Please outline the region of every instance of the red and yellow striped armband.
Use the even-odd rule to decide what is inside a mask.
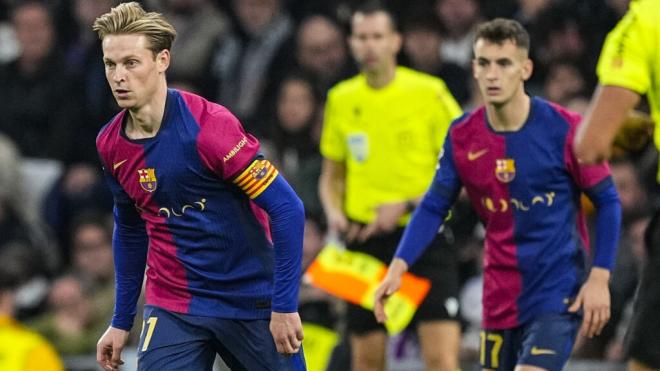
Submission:
[[[258,159],[252,162],[244,171],[233,180],[233,183],[243,190],[251,199],[258,197],[274,180],[278,176],[278,171],[268,160]]]

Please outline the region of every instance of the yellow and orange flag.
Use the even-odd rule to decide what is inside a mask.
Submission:
[[[304,277],[311,284],[333,295],[369,310],[374,310],[374,295],[375,291],[387,272],[387,266],[379,260],[369,255],[358,252],[345,250],[340,244],[332,242],[326,245],[307,270]],[[429,280],[407,272],[403,275],[401,288],[389,298],[385,306],[385,311],[388,316],[385,326],[390,335],[394,335],[405,329],[412,319],[416,310],[428,293],[431,285]]]

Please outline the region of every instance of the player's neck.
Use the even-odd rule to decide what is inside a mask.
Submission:
[[[517,95],[511,100],[502,105],[487,104],[486,108],[489,124],[495,131],[508,132],[512,132],[520,130],[526,122],[529,115],[531,104],[531,98],[525,93]]]
[[[366,79],[367,83],[371,88],[378,89],[382,88],[389,84],[395,77],[396,73],[396,64],[391,64],[379,70],[369,71],[365,71]]]
[[[162,123],[167,96],[167,87],[164,83],[163,87],[159,88],[150,101],[144,105],[136,109],[128,109],[129,116],[126,127],[126,135],[132,139],[141,139],[154,137],[157,133]]]

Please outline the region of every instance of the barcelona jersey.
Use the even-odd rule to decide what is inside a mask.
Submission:
[[[259,155],[259,143],[254,137],[245,133],[237,119],[223,107],[192,94],[169,89],[162,124],[153,138],[133,140],[126,136],[123,129],[127,114],[124,110],[102,129],[97,139],[97,145],[115,200],[116,218],[115,249],[123,249],[115,257],[117,272],[117,301],[113,323],[118,327],[130,327],[137,297],[141,288],[142,274],[146,274],[146,304],[175,312],[203,316],[242,319],[268,318],[276,303],[271,303],[273,296],[274,255],[267,215],[252,200],[263,192],[277,176],[277,170]],[[294,304],[287,311],[296,311],[296,299],[287,301]],[[146,260],[146,273],[144,264],[135,263],[141,259]]]
[[[454,200],[463,185],[486,228],[484,274],[483,327],[489,329],[504,329],[517,327],[541,314],[565,312],[584,279],[588,241],[586,226],[579,199],[582,192],[598,192],[599,187],[613,187],[607,164],[584,166],[578,163],[571,146],[580,116],[539,98],[532,98],[530,112],[526,122],[520,130],[513,132],[496,132],[488,125],[486,111],[483,107],[458,119],[450,127],[437,173],[429,192],[448,200]]]

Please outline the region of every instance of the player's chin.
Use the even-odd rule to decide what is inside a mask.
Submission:
[[[116,99],[116,101],[119,107],[123,109],[129,109],[135,106],[135,102],[133,100],[121,99]]]

